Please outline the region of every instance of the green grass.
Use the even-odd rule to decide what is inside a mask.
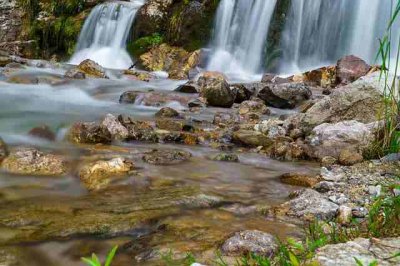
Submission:
[[[118,246],[115,246],[108,254],[104,263],[104,264],[101,263],[98,257],[95,253],[92,253],[92,256],[89,258],[82,258],[82,260],[86,265],[93,266],[111,266],[111,264],[116,254],[116,252],[118,248]]]

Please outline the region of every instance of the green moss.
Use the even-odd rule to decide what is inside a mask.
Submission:
[[[151,48],[161,44],[164,40],[164,38],[161,34],[157,33],[155,33],[149,36],[142,37],[133,42],[128,44],[127,48],[129,53],[133,56],[137,58],[138,57],[142,54],[145,53],[151,49]]]

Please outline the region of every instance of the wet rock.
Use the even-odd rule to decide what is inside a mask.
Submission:
[[[324,167],[330,167],[338,162],[337,158],[330,156],[326,156],[321,159],[321,166]]]
[[[103,67],[98,64],[90,59],[85,59],[87,60],[82,61],[79,65],[71,69],[65,73],[65,76],[69,78],[74,78],[83,73],[85,77],[92,78],[108,78]]]
[[[188,105],[188,104],[191,100],[195,99],[195,95],[187,94],[176,93],[166,92],[145,92],[147,93],[140,94],[136,99],[135,103],[143,105],[148,106],[160,107],[168,105],[172,103],[177,104],[184,106]]]
[[[112,138],[110,132],[102,130],[99,124],[94,122],[77,122],[70,128],[67,135],[67,139],[72,142],[76,143],[87,144],[94,144],[101,143],[106,144],[111,143]]]
[[[339,89],[334,90],[331,95],[318,101],[303,114],[298,114],[293,116],[287,120],[287,124],[294,128],[298,128],[305,134],[309,134],[313,128],[324,123],[336,123],[348,120],[355,120],[362,123],[368,123],[375,122],[384,105],[382,96],[379,90],[381,89],[379,85],[376,81],[379,77],[374,76],[372,81],[366,80],[367,81],[360,80]]]
[[[292,142],[290,139],[283,137],[279,137],[275,139],[274,140],[274,144],[271,149],[270,151],[270,155],[271,157],[276,159],[288,161],[301,160],[309,159],[307,146],[301,143],[296,142]]]
[[[26,74],[17,74],[9,77],[7,80],[8,83],[23,84],[39,84],[39,79],[37,76]]]
[[[352,265],[356,265],[355,257],[364,265],[370,265],[375,261],[378,265],[387,266],[400,264],[400,258],[392,256],[397,253],[400,248],[400,238],[372,239],[358,238],[354,240],[344,243],[328,245],[317,250],[314,260],[321,266]],[[390,259],[383,259],[385,258],[392,258]]]
[[[354,81],[367,74],[371,68],[366,62],[356,56],[350,55],[351,56],[346,56],[340,59],[337,63],[336,69],[337,75],[336,74],[338,84],[348,84]]]
[[[275,85],[271,84],[265,85],[259,92],[257,96],[265,102],[267,106],[270,106],[283,109],[291,109],[295,107],[300,103],[311,98],[312,93],[309,87],[301,83],[288,83],[284,84]]]
[[[0,55],[0,67],[4,67],[8,64],[12,63],[12,58],[9,56],[4,55]]]
[[[114,116],[111,114],[107,114],[101,122],[100,124],[100,128],[103,133],[104,136],[111,136],[112,140],[116,140],[119,141],[127,139],[129,135],[128,129],[122,125],[118,119]]]
[[[9,155],[8,148],[6,144],[3,140],[4,139],[0,138],[0,165],[2,161]]]
[[[260,146],[267,147],[271,146],[273,144],[273,140],[272,140],[267,136],[260,132],[249,130],[240,130],[233,133],[233,140],[239,143],[249,146],[256,147]]]
[[[154,115],[158,118],[176,118],[180,116],[179,114],[180,113],[175,110],[169,107],[166,107],[162,108]]]
[[[353,216],[352,211],[352,210],[350,207],[343,205],[339,207],[337,220],[339,224],[345,225],[350,224],[351,221]]]
[[[296,186],[308,187],[312,187],[317,184],[320,180],[317,177],[299,173],[288,173],[281,176],[280,177],[280,181],[283,183]]]
[[[196,83],[192,81],[190,81],[182,85],[175,89],[176,92],[187,93],[197,93],[201,90],[200,89]]]
[[[156,122],[156,127],[159,129],[170,131],[182,131],[185,125],[185,121],[184,120],[168,119],[157,119]]]
[[[263,256],[270,257],[275,253],[278,247],[275,237],[270,234],[261,231],[253,230],[248,230],[244,231],[235,233],[232,237],[226,240],[222,246],[221,250],[225,255],[234,256],[238,256],[252,254],[252,253]]]
[[[150,73],[140,71],[130,70],[124,70],[123,73],[125,75],[130,79],[143,81],[148,82],[152,79],[154,79],[154,75],[153,77]]]
[[[30,130],[28,134],[34,137],[43,139],[51,141],[53,141],[56,139],[56,135],[55,134],[48,126],[44,125],[43,126],[37,127],[34,128]]]
[[[248,100],[242,102],[239,107],[239,114],[241,115],[245,115],[251,113],[255,113],[263,115],[267,115],[271,113],[271,112],[267,107],[262,101],[252,100]]]
[[[91,191],[95,190],[99,190],[108,187],[111,182],[119,177],[126,176],[129,172],[133,170],[135,166],[133,162],[124,158],[114,158],[109,160],[101,160],[89,163],[84,165],[80,167],[79,174],[80,179],[84,184],[87,189]]]
[[[242,102],[250,100],[254,93],[254,90],[251,90],[248,88],[243,84],[234,84],[230,86],[232,91],[236,96],[235,97],[235,103],[242,103]]]
[[[227,83],[224,75],[220,73],[216,72],[205,72],[199,77],[198,82],[200,89],[200,96],[207,100],[207,104],[211,106],[229,108],[234,104],[235,96],[231,90],[229,84]]]
[[[271,139],[275,139],[279,137],[284,137],[287,133],[286,129],[283,126],[284,122],[282,120],[276,119],[268,119],[270,120],[265,120],[255,126],[254,129],[266,135]]]
[[[289,83],[293,80],[290,78],[283,78],[278,76],[274,74],[269,73],[265,73],[262,77],[261,83],[269,83],[280,84]]]
[[[221,153],[216,155],[210,158],[213,160],[216,161],[235,162],[239,162],[239,158],[236,154],[228,153]]]
[[[214,115],[213,124],[216,125],[221,126],[223,127],[231,125],[233,125],[239,122],[239,117],[233,113],[223,112],[218,112]]]
[[[323,195],[314,190],[310,189],[306,189],[301,191],[297,197],[283,204],[279,207],[277,211],[278,213],[282,212],[289,216],[298,217],[304,219],[314,219],[329,220],[335,217],[339,206],[325,198]]]
[[[314,128],[308,139],[308,141],[314,151],[314,156],[321,159],[326,156],[330,156],[335,158],[339,158],[340,152],[344,149],[355,151],[352,154],[344,153],[342,159],[345,164],[345,159],[348,159],[350,164],[351,161],[358,162],[361,158],[358,156],[353,158],[349,158],[353,155],[356,156],[356,152],[362,152],[362,150],[370,145],[374,141],[374,136],[369,126],[365,124],[353,120],[351,121],[345,121],[334,124],[325,123]]]
[[[15,150],[11,151],[8,157],[4,159],[1,166],[6,171],[15,174],[27,175],[50,176],[64,175],[67,171],[67,167],[66,162],[62,156],[51,154],[47,154],[31,148],[18,148]]]
[[[128,130],[128,139],[134,140],[149,141],[155,142],[157,141],[157,137],[154,131],[154,129],[151,123],[147,121],[138,121],[128,116],[124,115],[119,115],[118,119],[123,126]]]
[[[302,82],[311,83],[311,84],[325,88],[334,87],[336,84],[336,67],[334,66],[329,66],[327,67],[323,67],[306,72],[302,75],[301,83]]]
[[[201,98],[197,98],[192,100],[188,102],[188,107],[191,108],[205,108],[206,106],[206,100],[204,98],[200,97]]]
[[[339,158],[339,162],[341,165],[350,166],[359,163],[363,161],[363,156],[359,153],[353,150],[348,149],[344,149],[340,151]]]
[[[154,150],[152,151],[147,153],[141,158],[147,163],[157,165],[171,165],[180,163],[186,161],[190,159],[192,155],[189,152],[181,150]]]
[[[136,91],[126,91],[121,95],[119,99],[119,103],[124,104],[134,104],[138,98],[138,97],[142,97],[143,93],[144,92]]]

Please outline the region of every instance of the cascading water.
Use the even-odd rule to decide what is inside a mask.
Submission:
[[[121,69],[130,67],[132,64],[132,60],[126,50],[126,44],[132,23],[139,8],[144,4],[145,0],[135,0],[131,2],[109,2],[101,4],[95,7],[90,14],[85,23],[79,37],[75,53],[69,62],[72,64],[78,64],[86,59],[91,59],[103,66],[109,68]]]
[[[392,0],[297,0],[292,2],[287,18],[285,29],[282,35],[281,49],[283,50],[283,59],[281,62],[281,72],[296,72],[314,67],[333,63],[341,57],[348,54],[353,54],[362,58],[373,64],[379,45],[378,39],[383,35],[389,20]],[[394,30],[394,36],[398,35],[399,30]]]
[[[262,71],[262,59],[268,32],[270,22],[276,4],[276,0],[222,0],[219,6],[216,17],[215,33],[212,46],[211,58],[206,69],[224,72],[229,76],[239,79],[247,79]]]

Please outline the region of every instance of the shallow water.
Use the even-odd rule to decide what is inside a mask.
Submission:
[[[239,155],[240,163],[215,162],[209,159],[210,155],[217,154],[218,150],[204,147],[166,144],[116,143],[112,146],[76,146],[63,141],[63,133],[75,121],[94,121],[108,113],[127,114],[140,119],[151,119],[159,107],[147,107],[139,105],[120,105],[118,100],[121,93],[128,90],[152,90],[170,92],[183,82],[160,79],[148,83],[120,78],[116,74],[109,80],[62,81],[55,84],[12,84],[0,80],[0,134],[9,145],[32,145],[44,150],[65,154],[74,165],[87,156],[110,156],[119,155],[133,159],[138,169],[130,176],[119,181],[117,187],[106,193],[88,193],[81,183],[74,170],[62,177],[39,177],[11,175],[0,171],[0,205],[2,209],[1,219],[8,226],[0,225],[0,242],[14,245],[0,248],[0,252],[24,254],[20,258],[41,265],[81,265],[79,258],[96,251],[102,257],[115,243],[121,246],[116,265],[158,265],[160,255],[171,250],[177,258],[190,251],[203,258],[213,257],[216,248],[233,232],[245,229],[257,229],[275,234],[283,238],[289,235],[299,236],[300,232],[296,225],[266,217],[263,211],[286,200],[290,192],[298,188],[282,184],[278,178],[282,173],[293,172],[314,173],[317,166],[307,163],[285,163],[272,160],[262,155],[242,150],[234,150]],[[142,153],[154,149],[180,149],[189,151],[193,156],[189,161],[170,166],[156,166],[143,163],[141,159]],[[57,141],[51,142],[30,137],[27,133],[31,128],[45,124],[49,126],[59,135]],[[182,203],[186,197],[192,198],[190,193],[218,197],[220,203],[210,207],[194,206]],[[61,70],[45,70],[46,75],[61,75]],[[212,119],[212,111],[201,119]],[[154,258],[149,262],[137,262],[145,258]],[[33,71],[24,74],[37,76],[39,72]]]

